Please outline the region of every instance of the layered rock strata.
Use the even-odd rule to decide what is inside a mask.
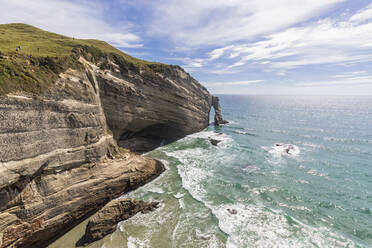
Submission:
[[[85,233],[83,237],[77,242],[77,246],[85,246],[93,242],[101,239],[107,235],[115,231],[117,226],[117,223],[121,221],[126,220],[138,213],[147,213],[156,209],[159,203],[156,202],[152,203],[148,203],[140,201],[133,199],[124,199],[120,198],[111,201],[106,205],[99,211],[91,217],[87,225]]]
[[[106,59],[107,68],[81,58],[81,69],[69,69],[59,75],[59,79],[44,93],[36,96],[23,93],[15,93],[0,97],[0,247],[42,247],[60,236],[75,225],[99,209],[112,199],[147,182],[161,173],[164,169],[160,162],[127,152],[116,146],[116,141],[122,146],[135,151],[147,151],[190,133],[200,131],[208,125],[212,98],[208,91],[177,66],[166,66],[142,71],[132,64],[120,59]]]
[[[179,66],[163,66],[157,67],[152,71],[144,71],[132,69],[126,62],[115,58],[109,60],[109,66],[110,70],[97,69],[95,72],[97,76],[103,108],[107,119],[108,125],[119,145],[133,151],[144,152],[151,150],[163,144],[169,143],[186,135],[196,131],[200,131],[209,125],[209,112],[211,108],[212,98],[209,92]]]

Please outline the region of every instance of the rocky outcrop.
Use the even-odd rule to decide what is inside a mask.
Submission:
[[[140,201],[133,199],[124,199],[121,198],[113,200],[106,205],[99,211],[89,219],[84,236],[77,242],[77,246],[85,246],[93,242],[101,239],[105,236],[115,231],[117,226],[117,223],[121,221],[126,220],[138,213],[147,213],[154,210],[158,207],[159,202],[148,203]]]
[[[0,97],[0,247],[42,247],[60,236],[72,227],[99,209],[112,199],[149,181],[161,173],[164,169],[160,162],[130,153],[116,146],[116,142],[135,151],[146,151],[193,132],[200,131],[208,125],[208,119],[212,98],[208,91],[177,66],[160,66],[144,70],[138,69],[135,65],[120,59],[107,58],[105,67],[80,58],[81,65],[60,74],[58,79],[42,94],[36,96],[24,93],[15,93]]]
[[[215,111],[214,122],[215,125],[218,126],[222,124],[226,124],[229,122],[222,118],[221,109],[219,102],[219,98],[217,96],[213,96],[212,99],[212,105]]]
[[[109,127],[118,143],[121,146],[137,152],[145,152],[154,149],[162,144],[166,144],[193,132],[200,131],[209,125],[209,113],[211,106],[212,97],[209,92],[179,66],[154,66],[154,69],[150,71],[133,70],[129,64],[115,57],[108,61],[110,69],[101,70],[97,68],[95,72],[99,86],[102,104]]]
[[[12,197],[10,204],[5,205],[8,209],[0,214],[2,237],[2,247],[42,247],[50,241],[97,210],[112,199],[138,187],[160,174],[163,170],[162,163],[139,156],[133,155],[129,154],[120,160],[107,161],[97,164],[86,165],[67,170],[62,173],[49,174],[28,179],[23,184],[8,188],[8,197]],[[2,207],[5,204],[2,198]],[[25,188],[17,188],[19,186]]]

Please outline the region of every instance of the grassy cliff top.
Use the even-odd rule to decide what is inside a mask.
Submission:
[[[0,52],[4,53],[15,52],[17,47],[21,46],[22,54],[25,54],[35,56],[42,56],[59,57],[71,55],[74,48],[84,46],[91,46],[97,48],[102,52],[108,54],[113,53],[122,56],[126,60],[136,65],[145,65],[158,64],[160,63],[150,62],[132,57],[117,49],[103,41],[90,39],[78,39],[57,34],[45,31],[37,28],[30,25],[18,23],[12,24],[0,24]]]
[[[95,40],[77,39],[45,31],[29,25],[16,23],[14,24],[0,24],[0,96],[9,93],[20,91],[35,94],[40,94],[47,88],[58,78],[58,74],[69,68],[79,68],[80,64],[77,58],[79,55],[97,60],[103,59],[108,56],[114,57],[118,60],[124,63],[131,64],[134,68],[146,70],[160,69],[169,66],[164,64],[146,61],[132,57],[117,49],[103,41]],[[16,49],[21,45],[21,51],[16,52]]]

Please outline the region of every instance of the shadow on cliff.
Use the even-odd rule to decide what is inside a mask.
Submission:
[[[112,132],[114,138],[120,146],[133,151],[142,153],[150,151],[160,146],[168,144],[184,137],[189,134],[201,131],[209,125],[209,115],[212,103],[212,97],[206,89],[177,66],[164,67],[161,71],[140,72],[124,63],[125,64],[119,64],[121,72],[110,72],[122,82],[118,82],[101,75],[97,76],[100,92],[100,96],[108,127]],[[179,73],[185,73],[182,78]]]
[[[0,211],[2,211],[16,205],[22,205],[22,200],[19,196],[22,192],[29,184],[31,182],[36,178],[42,175],[44,169],[48,164],[48,162],[42,165],[35,173],[30,176],[25,177],[21,180],[19,180],[15,183],[11,185],[9,185],[5,187],[0,190]],[[21,214],[16,212],[17,217],[23,219],[25,219],[21,217],[27,217],[25,216],[21,216],[25,214]]]

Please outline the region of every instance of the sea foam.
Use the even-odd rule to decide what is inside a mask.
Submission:
[[[205,165],[217,163],[219,158],[227,160],[226,154],[222,156],[223,150],[219,153],[208,151],[208,149],[198,147],[189,149],[174,151],[165,153],[169,156],[177,158],[182,164],[178,165],[178,172],[182,179],[182,185],[197,200],[203,202],[205,206],[209,208],[219,221],[218,225],[222,231],[229,235],[227,242],[227,247],[230,248],[251,246],[254,247],[304,247],[304,244],[313,244],[308,247],[354,247],[354,242],[340,236],[325,228],[313,228],[304,224],[289,216],[280,210],[271,209],[264,206],[258,202],[254,204],[241,203],[227,204],[217,204],[208,199],[207,192],[204,185],[205,181],[209,178],[214,176],[210,168]],[[300,150],[297,146],[290,144],[275,144],[267,151],[275,156],[282,156],[295,157],[300,154]],[[207,139],[210,137],[217,138],[221,137],[226,142],[232,142],[230,136],[217,134],[209,131],[188,136],[188,138],[202,138]],[[281,205],[288,209],[308,212],[311,210],[303,206],[299,206]],[[260,169],[256,166],[252,165],[242,169],[245,171],[250,172]],[[272,193],[276,192],[277,188],[268,188],[262,190]],[[295,231],[296,235],[292,235]]]

